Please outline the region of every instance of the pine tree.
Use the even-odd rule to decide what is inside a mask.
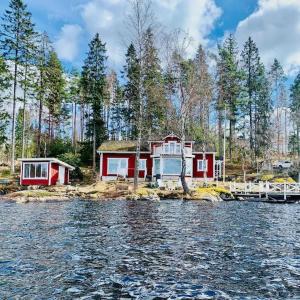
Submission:
[[[255,156],[266,156],[267,151],[270,147],[271,141],[271,130],[270,132],[271,127],[270,120],[272,108],[271,102],[270,85],[268,79],[266,75],[264,64],[260,64],[258,72],[257,82],[258,80],[257,89],[257,116],[255,119]]]
[[[106,68],[105,63],[107,58],[105,54],[106,54],[105,44],[101,42],[98,32],[90,43],[89,46],[89,51],[83,67],[82,75],[83,79],[83,87],[85,99],[85,102],[90,105],[90,111],[87,134],[91,138],[92,144],[92,152],[93,170],[95,173],[96,167],[96,149],[105,138],[106,134],[103,118],[103,106],[105,94],[105,72]]]
[[[123,91],[119,84],[118,80],[116,79],[112,88],[113,88],[113,95],[111,103],[111,107],[110,126],[110,135],[111,139],[115,140],[119,140],[123,139],[126,134],[126,132],[124,132],[124,117],[123,113],[125,107],[124,106]]]
[[[144,94],[143,96],[144,100],[143,123],[144,128],[143,132],[147,134],[147,136],[154,134],[160,133],[164,126],[166,107],[166,98],[164,94],[163,77],[157,50],[154,44],[154,36],[150,27],[146,31],[144,38],[144,45],[143,66],[144,70],[143,77]]]
[[[75,69],[73,69],[70,75],[69,87],[68,90],[67,97],[69,102],[72,103],[72,143],[76,154],[77,149],[78,132],[77,131],[78,126],[77,122],[77,118],[78,114],[77,113],[77,108],[79,104],[80,106],[81,100],[80,94],[81,92],[80,82],[81,78],[79,72]]]
[[[19,68],[21,64],[26,56],[28,46],[29,36],[33,34],[34,25],[31,21],[31,14],[27,11],[27,7],[22,0],[10,0],[9,7],[5,12],[3,18],[2,29],[0,33],[1,38],[0,45],[4,58],[13,62],[14,67],[13,76],[13,85],[12,108],[12,118],[11,141],[11,172],[14,173],[15,169],[15,138],[16,116],[17,92],[17,88],[19,81]]]
[[[58,58],[56,53],[52,50],[49,55],[49,59],[47,62],[45,78],[46,78],[47,94],[45,99],[45,103],[48,109],[48,135],[50,142],[55,138],[54,132],[55,128],[60,124],[60,121],[63,116],[63,111],[62,107],[63,105],[63,101],[65,98],[65,80],[63,77],[63,69],[61,63]]]
[[[10,86],[10,82],[11,78],[9,70],[3,58],[0,55],[0,144],[4,144],[7,140],[6,131],[6,129],[9,123],[9,115],[5,106],[6,105],[5,100],[11,95],[7,95],[7,90],[8,90]]]
[[[255,120],[258,116],[257,111],[257,99],[258,80],[261,66],[258,48],[250,36],[244,46],[243,50],[241,54],[242,58],[242,68],[245,75],[244,86],[245,90],[245,94],[243,106],[243,117],[245,122],[244,126],[245,132],[249,132],[249,139],[250,149],[253,153],[255,150]],[[249,120],[249,126],[245,123]]]
[[[290,89],[291,93],[290,95],[291,101],[290,108],[292,113],[292,117],[295,125],[295,131],[293,140],[293,144],[296,145],[296,151],[295,151],[298,155],[299,158],[300,156],[300,73],[298,73]]]
[[[37,47],[36,64],[38,73],[37,80],[35,84],[35,91],[37,98],[38,121],[36,149],[36,156],[40,158],[41,152],[41,147],[43,120],[43,115],[45,102],[45,98],[48,92],[48,88],[46,76],[47,72],[47,64],[49,60],[49,56],[52,48],[49,38],[46,32],[39,35],[37,42]]]
[[[200,130],[204,133],[209,130],[209,124],[210,106],[212,101],[213,91],[213,85],[212,78],[208,70],[207,55],[201,44],[199,46],[194,61],[196,72],[197,87],[196,89],[197,97],[195,105],[196,109],[197,107],[196,114],[196,120],[200,126]]]
[[[135,48],[133,44],[129,45],[126,55],[126,63],[124,67],[123,73],[123,77],[126,82],[124,89],[124,109],[123,113],[124,117],[124,121],[126,125],[126,135],[127,139],[137,139],[138,130],[137,125],[138,127],[139,102],[139,94],[138,90],[140,77],[140,68],[137,57]]]
[[[286,105],[285,100],[287,100],[283,96],[285,93],[285,84],[286,78],[283,69],[281,65],[277,59],[274,59],[274,61],[271,67],[271,69],[269,73],[272,87],[273,105],[275,109],[276,117],[275,115],[276,123],[277,146],[277,150],[278,154],[284,150],[280,151],[281,140],[282,132],[282,113]]]
[[[218,101],[217,110],[219,110],[219,144],[223,143],[222,142],[221,132],[222,114],[225,114],[225,105],[227,114],[225,117],[229,119],[229,156],[232,160],[233,145],[235,133],[236,126],[240,105],[239,99],[241,91],[241,86],[242,74],[239,68],[238,61],[238,52],[236,42],[234,37],[231,33],[220,48],[219,46],[218,71]],[[220,147],[220,154],[221,152],[221,145]]]

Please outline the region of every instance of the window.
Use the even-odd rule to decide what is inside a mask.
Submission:
[[[139,164],[139,170],[144,171],[146,171],[146,161],[148,160],[144,159],[140,159]]]
[[[126,158],[108,158],[108,174],[114,174],[112,175],[118,174],[126,176],[128,171],[128,159]]]
[[[164,153],[167,153],[165,154],[169,153],[169,144],[165,143],[167,144],[164,144]]]
[[[47,179],[48,177],[48,163],[24,163],[23,166],[23,178],[28,179]]]
[[[176,146],[176,154],[180,154],[181,152],[181,145],[177,143]]]
[[[154,175],[160,174],[160,159],[154,159]]]
[[[207,171],[207,160],[197,160],[197,171]]]
[[[181,159],[177,158],[164,158],[163,161],[163,174],[168,175],[180,175],[181,173],[182,166],[181,163]]]
[[[192,158],[186,158],[186,175],[192,175]]]
[[[175,149],[176,143],[174,142],[170,142],[170,147],[169,145],[170,149],[170,154],[174,154],[175,153]]]

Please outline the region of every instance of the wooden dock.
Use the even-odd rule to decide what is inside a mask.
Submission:
[[[300,183],[281,183],[261,182],[255,183],[251,182],[245,183],[241,183],[232,182],[230,185],[230,190],[233,195],[236,199],[243,200],[259,202],[285,203],[294,203],[300,201]]]

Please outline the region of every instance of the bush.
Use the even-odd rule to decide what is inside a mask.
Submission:
[[[83,179],[83,174],[81,170],[77,165],[74,170],[70,172],[70,179],[73,180],[78,180],[82,181]]]
[[[66,152],[68,153],[64,153],[57,156],[58,158],[59,159],[66,163],[71,165],[75,167],[79,166],[81,161],[80,158],[80,154],[75,154],[71,152]]]
[[[48,147],[48,157],[57,157],[65,153],[72,152],[74,151],[72,144],[70,140],[65,140],[58,138],[57,138],[50,143]]]

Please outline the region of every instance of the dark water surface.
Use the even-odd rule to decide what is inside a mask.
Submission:
[[[196,202],[164,201],[159,203],[114,201],[101,202],[73,201],[74,202],[17,204],[0,202],[0,299],[300,299],[300,204],[278,205],[262,203],[240,203],[236,202],[212,204]]]

